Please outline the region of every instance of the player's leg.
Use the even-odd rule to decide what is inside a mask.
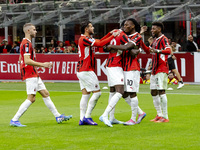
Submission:
[[[167,83],[168,77],[166,73],[159,73],[157,74],[158,78],[158,82],[159,86],[158,85],[159,89],[158,88],[159,93],[161,102],[161,108],[163,113],[163,117],[156,122],[169,122],[168,115],[167,99],[167,97],[165,93],[165,91],[167,88]]]
[[[103,114],[99,119],[104,122],[107,126],[112,127],[112,125],[110,121],[108,120],[108,116],[109,114],[115,106],[119,100],[122,96],[124,92],[124,76],[123,71],[121,67],[107,67],[107,69],[108,83],[109,87],[113,87],[113,86],[115,87],[115,91],[116,91],[112,98],[111,99],[105,110]]]
[[[80,84],[82,91],[82,98],[80,104],[80,110],[81,114],[82,122],[80,120],[79,125],[96,125],[98,124],[94,122],[91,117],[91,114],[94,108],[95,107],[98,100],[101,95],[101,93],[98,79],[96,75],[93,71],[87,71],[89,72],[85,72],[77,73],[78,79],[79,77]],[[94,92],[93,93],[90,99],[89,98],[90,92]],[[89,102],[87,101],[89,100]],[[87,103],[88,102],[88,105]]]
[[[92,112],[94,108],[95,107],[97,102],[101,95],[101,91],[99,90],[97,91],[93,91],[93,93],[88,103],[88,106],[86,111],[85,116],[83,120],[83,122],[89,125],[98,125],[96,122],[95,123],[91,117]]]
[[[21,127],[25,125],[23,125],[19,122],[19,118],[23,115],[33,102],[35,102],[35,97],[37,90],[37,78],[29,78],[25,80],[26,84],[26,88],[27,94],[28,95],[26,100],[21,104],[17,112],[10,122],[10,125],[12,126]]]
[[[167,99],[167,97],[165,93],[165,90],[159,90],[160,97],[161,101],[161,105],[163,113],[163,117],[158,120],[157,122],[169,122],[168,115]]]
[[[72,118],[71,114],[70,116],[66,116],[63,114],[61,115],[56,108],[53,102],[50,97],[50,95],[44,84],[40,78],[38,80],[38,91],[41,95],[43,98],[43,100],[45,104],[49,109],[55,117],[57,122],[57,123],[61,123],[62,121],[66,121],[70,119],[71,118]]]
[[[87,104],[90,97],[90,92],[86,92],[88,91],[84,88],[83,90],[82,88],[82,96],[80,102],[80,118],[79,125],[84,125],[83,119],[85,115],[87,108]]]
[[[177,69],[172,69],[171,71],[175,74],[179,82],[178,81],[178,85],[177,89],[179,89],[183,87],[184,85],[184,84],[180,75],[180,74]]]
[[[110,87],[110,90],[108,102],[109,103],[111,99],[114,95],[116,91],[115,92],[115,87]],[[109,114],[109,118],[110,116],[109,120],[114,120],[115,119],[114,115],[115,111],[115,109],[114,107],[110,113]]]
[[[159,94],[157,90],[157,79],[155,75],[151,75],[150,82],[151,96],[152,94],[153,102],[154,106],[157,112],[157,114],[155,118],[149,121],[156,121],[160,119],[163,115],[162,113],[161,106],[160,98]]]

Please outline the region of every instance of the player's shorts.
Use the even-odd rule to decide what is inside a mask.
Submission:
[[[108,86],[111,87],[115,86],[116,85],[124,85],[124,76],[123,69],[120,67],[106,67],[107,72]]]
[[[169,57],[168,60],[169,70],[171,70],[175,69],[175,65],[174,60],[172,57]]]
[[[155,89],[160,90],[166,90],[167,88],[168,79],[168,75],[165,73],[158,73],[155,75],[151,75],[150,80],[150,89],[153,90],[157,90]]]
[[[26,83],[26,87],[27,95],[34,94],[35,95],[37,91],[46,90],[46,88],[40,77],[35,77],[31,78],[27,78],[25,81]]]
[[[139,92],[140,76],[140,72],[137,70],[133,70],[135,71],[124,71],[124,82],[125,80],[124,85],[124,91],[129,92],[134,92],[138,93]]]
[[[81,90],[85,88],[87,92],[97,91],[100,90],[99,82],[97,77],[95,73],[92,71],[84,71],[82,72],[77,72],[77,76],[79,80]]]

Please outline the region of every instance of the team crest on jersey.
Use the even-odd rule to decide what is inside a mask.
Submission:
[[[124,81],[122,77],[121,82],[123,82]]]
[[[98,85],[96,83],[95,88],[98,88]]]

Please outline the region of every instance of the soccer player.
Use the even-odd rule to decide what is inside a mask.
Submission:
[[[153,100],[154,106],[157,111],[157,116],[153,119],[150,121],[159,122],[169,122],[168,116],[167,103],[167,97],[165,91],[167,88],[168,75],[169,69],[167,64],[167,60],[168,56],[166,55],[170,55],[171,51],[170,45],[169,45],[167,37],[163,34],[162,33],[164,29],[164,25],[160,22],[153,22],[151,31],[154,39],[153,43],[149,46],[152,48],[150,51],[152,54],[152,74],[150,80],[150,85],[151,93]]]
[[[119,121],[114,118],[114,112],[111,111],[115,108],[115,106],[124,93],[124,76],[122,66],[122,51],[118,50],[112,50],[111,48],[109,55],[106,66],[107,71],[108,85],[110,88],[109,103],[104,112],[100,117],[99,119],[105,124],[110,127],[113,127],[112,124],[120,124],[123,123]],[[128,43],[128,38],[126,34],[120,29],[118,30],[122,32],[116,37],[111,40],[110,44],[113,45],[119,45]],[[108,116],[110,112],[110,120],[108,120]]]
[[[124,92],[125,90],[123,97],[127,103],[131,106],[132,114],[131,119],[128,121],[123,124],[125,125],[135,125],[136,123],[140,123],[142,120],[146,115],[146,113],[142,111],[140,107],[138,106],[138,102],[137,93],[139,92],[140,76],[140,66],[138,62],[138,58],[137,55],[139,51],[138,48],[142,47],[145,51],[147,53],[149,53],[149,48],[144,43],[140,34],[140,26],[136,20],[131,18],[127,20],[126,21],[124,25],[124,30],[129,36],[128,35],[130,43],[129,41],[126,45],[119,45],[121,46],[115,45],[109,45],[108,47],[110,48],[123,50],[123,61],[122,59],[123,64],[123,68],[125,81],[124,86]],[[137,122],[136,121],[136,117],[137,113],[139,114]]]
[[[115,32],[111,31],[105,36],[101,39],[95,39],[91,37],[94,33],[94,28],[91,22],[85,22],[81,27],[81,32],[82,34],[79,40],[78,45],[79,60],[77,68],[77,76],[79,80],[80,86],[82,93],[82,97],[80,101],[80,118],[79,125],[96,125],[98,124],[92,120],[91,116],[92,110],[93,110],[98,100],[101,95],[101,93],[98,79],[94,71],[95,63],[94,51],[92,50],[92,46],[99,46],[101,47],[109,43],[113,38],[119,34],[119,32]],[[93,94],[90,99],[90,95],[91,91]]]
[[[36,58],[35,51],[32,46],[31,39],[35,37],[37,32],[35,27],[32,23],[27,23],[23,26],[23,30],[25,34],[25,38],[23,38],[23,39],[20,46],[20,50],[21,70],[21,76],[23,81],[24,79],[26,83],[27,99],[22,103],[17,112],[10,122],[10,126],[19,127],[23,127],[27,125],[22,125],[19,120],[19,119],[25,112],[35,100],[37,91],[40,93],[43,98],[44,102],[53,114],[55,116],[57,123],[61,123],[62,121],[66,121],[73,117],[71,116],[65,116],[60,114],[57,110],[54,104],[49,96],[49,92],[48,92],[37,71],[37,67],[41,67],[50,68],[53,66],[50,62],[46,62],[42,63],[36,61]]]

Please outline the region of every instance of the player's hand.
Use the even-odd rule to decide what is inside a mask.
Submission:
[[[44,62],[43,65],[43,67],[48,68],[52,68],[53,64],[49,62]]]
[[[175,60],[176,60],[176,58],[173,54],[172,56],[172,59]]]
[[[152,38],[154,37],[149,37],[148,41],[150,45],[152,44],[154,39]]]
[[[113,29],[113,30],[109,32],[112,34],[116,31],[117,31],[117,29]]]
[[[153,48],[151,48],[150,51],[150,53],[155,53]]]
[[[108,45],[107,47],[106,45],[106,50],[109,51],[111,51],[112,47],[112,45]]]
[[[135,56],[139,54],[140,52],[140,50],[138,49],[132,49],[131,51],[130,49],[130,54],[133,56]]]
[[[147,31],[148,27],[146,26],[142,26],[141,29],[140,34],[142,34]]]
[[[114,38],[115,37],[119,35],[122,31],[123,30],[119,30],[113,33]]]

